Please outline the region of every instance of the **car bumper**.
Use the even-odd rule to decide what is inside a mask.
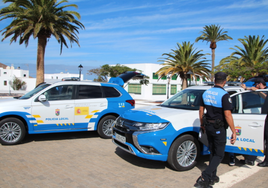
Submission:
[[[137,131],[121,130],[114,127],[113,130],[113,138],[112,136],[113,143],[117,145],[117,146],[125,151],[142,158],[153,160],[163,161],[167,161],[168,156],[168,152],[171,144],[174,137],[174,133],[176,132],[172,126],[168,125],[165,129],[161,130],[153,131]]]

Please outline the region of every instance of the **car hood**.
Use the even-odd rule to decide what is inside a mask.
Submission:
[[[27,105],[25,106],[30,106],[29,101],[27,100],[23,100],[12,98],[8,98],[4,99],[0,99],[0,109],[4,109],[5,112],[7,109],[10,110],[14,109],[14,110],[18,107],[23,106]]]
[[[148,106],[146,107],[145,107],[129,110],[124,113],[121,117],[133,121],[137,121],[147,123],[156,123],[167,122],[171,122],[175,129],[179,129],[185,126],[200,126],[199,118],[199,114],[198,110],[189,110],[170,108],[158,106]]]

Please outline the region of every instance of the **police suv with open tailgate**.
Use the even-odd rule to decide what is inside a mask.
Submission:
[[[113,125],[113,135],[112,140],[117,146],[125,151],[142,158],[153,160],[166,161],[173,169],[182,171],[191,169],[196,165],[199,155],[209,154],[208,147],[199,142],[198,135],[200,129],[199,112],[199,106],[201,97],[205,90],[212,86],[193,86],[183,90],[161,104],[160,105],[143,107],[129,110],[116,119]],[[231,145],[229,140],[231,135],[231,129],[227,130],[227,143],[225,151],[241,154],[263,156],[263,139],[264,123],[267,109],[263,109],[267,104],[267,100],[262,98],[260,92],[264,92],[267,96],[267,90],[259,90],[255,92],[245,91],[240,87],[232,86],[226,86],[225,89],[231,96],[233,107],[232,112],[237,136],[237,140],[234,145]]]
[[[131,78],[142,79],[145,75],[135,72],[126,72],[118,77],[111,79],[113,83],[102,83],[83,81],[65,81],[57,82],[52,84],[44,83],[40,85],[30,92],[19,98],[1,99],[0,102],[0,143],[8,145],[16,144],[22,141],[26,133],[32,134],[51,133],[97,130],[100,136],[104,138],[111,138],[112,134],[111,129],[112,124],[117,117],[127,110],[134,108],[135,102],[132,97],[128,94],[122,86]]]

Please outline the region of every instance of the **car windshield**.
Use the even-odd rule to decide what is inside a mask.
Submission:
[[[161,106],[165,107],[183,109],[194,110],[198,110],[200,105],[200,101],[205,90],[200,90],[186,89],[178,93],[171,98],[161,104]]]
[[[31,91],[27,93],[18,99],[29,99],[30,98],[37,93],[50,85],[51,84],[42,84],[40,85]]]

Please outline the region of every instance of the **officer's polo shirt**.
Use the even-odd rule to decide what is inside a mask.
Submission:
[[[201,103],[200,105],[205,107],[207,111],[206,114],[206,118],[209,120],[215,120],[219,119],[220,120],[225,121],[224,111],[227,110],[232,110],[232,103],[230,97],[230,96],[227,91],[225,91],[222,87],[215,85],[214,87],[207,90],[203,93]]]

